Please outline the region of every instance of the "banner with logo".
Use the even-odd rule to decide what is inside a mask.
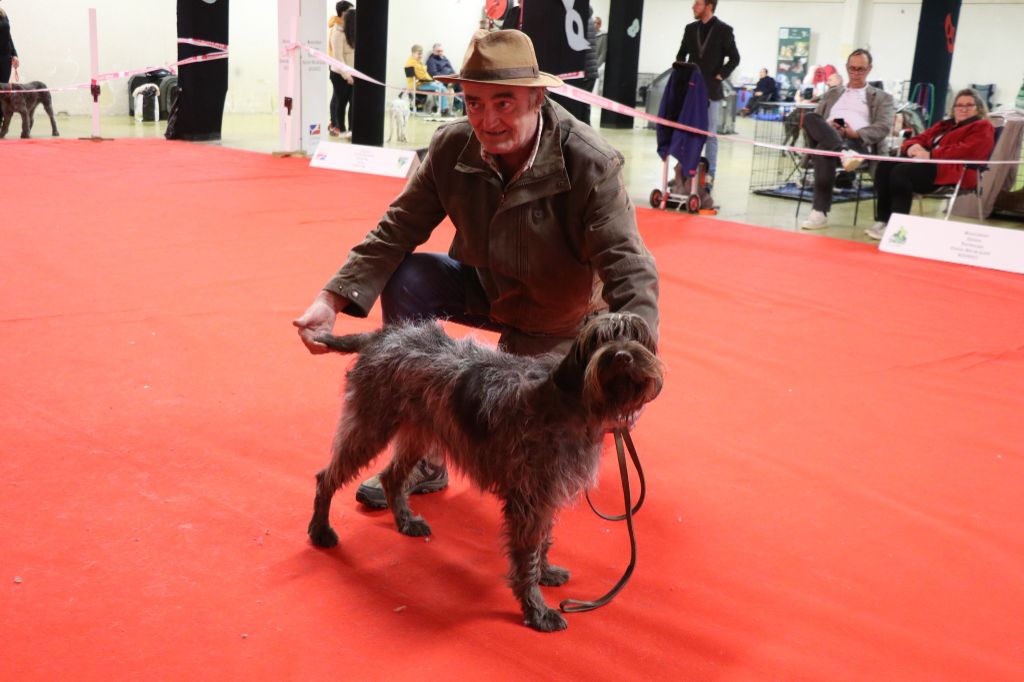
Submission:
[[[801,89],[803,81],[807,75],[811,36],[811,28],[784,27],[779,29],[779,43],[777,59],[777,73],[779,78],[783,80],[784,84],[793,88],[797,91]]]
[[[533,40],[539,66],[541,70],[566,79],[581,78],[584,67],[585,55],[590,46],[586,36],[586,28],[590,10],[590,0],[521,0],[519,11],[519,28]]]

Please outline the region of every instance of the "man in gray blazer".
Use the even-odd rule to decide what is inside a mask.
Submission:
[[[805,115],[803,125],[808,147],[832,151],[847,150],[864,154],[881,153],[894,121],[894,103],[892,97],[884,91],[867,84],[867,77],[872,68],[872,56],[866,49],[856,49],[849,55],[846,65],[848,76],[848,85],[834,87],[823,95],[814,113]],[[804,230],[822,229],[828,225],[827,215],[831,207],[833,190],[839,158],[832,156],[811,155],[811,162],[814,169],[814,194],[811,214],[801,225]],[[851,157],[842,159],[844,171],[854,171],[861,165],[862,159]]]

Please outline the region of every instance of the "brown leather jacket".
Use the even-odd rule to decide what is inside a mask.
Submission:
[[[347,262],[325,288],[353,302],[344,312],[364,317],[403,258],[424,242],[447,214],[457,230],[448,255],[475,268],[492,307],[487,312],[492,319],[530,337],[548,337],[548,349],[565,349],[587,314],[599,309],[634,312],[644,317],[656,335],[658,327],[658,279],[654,260],[638,233],[634,207],[628,196],[622,176],[623,157],[588,126],[581,123],[554,102],[546,101],[542,108],[543,124],[542,136],[534,165],[507,188],[480,156],[480,146],[468,121],[462,119],[440,127],[431,141],[428,153],[403,192],[395,199],[379,223],[350,254]]]

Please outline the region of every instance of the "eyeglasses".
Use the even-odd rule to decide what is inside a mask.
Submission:
[[[866,73],[870,67],[847,66],[847,71],[854,73]]]
[[[972,103],[962,104],[955,104],[953,108],[958,109],[972,109],[977,108],[976,103]]]

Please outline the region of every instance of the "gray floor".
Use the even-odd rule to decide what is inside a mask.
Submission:
[[[800,230],[799,221],[805,218],[811,206],[805,201],[801,206],[799,220],[795,216],[796,202],[788,199],[755,195],[750,192],[753,147],[727,137],[721,139],[719,147],[719,166],[714,191],[715,202],[719,205],[718,218],[794,232],[874,243],[864,236],[864,230],[873,220],[870,202],[861,204],[857,225],[853,225],[854,203],[836,204],[830,214],[830,225],[826,229],[810,232]],[[637,123],[633,129],[600,129],[603,136],[624,154],[626,182],[631,196],[638,206],[649,206],[650,191],[661,186],[662,164],[656,153],[655,133]],[[278,120],[276,115],[225,115],[222,139],[217,145],[269,154],[278,148]],[[126,115],[101,119],[101,130],[104,137],[162,138],[166,123],[138,122]],[[419,148],[427,146],[431,135],[440,123],[420,116],[410,117],[407,129],[408,143],[384,145],[405,148]],[[91,118],[83,116],[57,116],[62,137],[91,136]],[[755,138],[754,121],[740,117],[737,121],[737,137]],[[932,200],[924,203],[924,215],[941,218],[944,202]],[[985,224],[1022,228],[1024,223],[994,219]],[[45,137],[47,131],[37,121],[36,134]]]

